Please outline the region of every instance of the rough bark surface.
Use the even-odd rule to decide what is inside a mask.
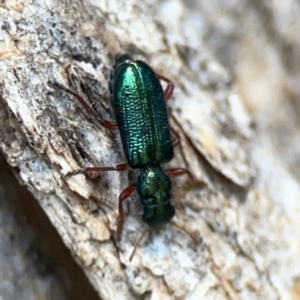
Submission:
[[[297,51],[299,46],[289,24],[293,21],[296,28],[300,27],[298,16],[300,8],[296,1],[286,1],[288,8],[272,0],[272,6],[266,1],[191,1],[186,8],[180,1],[38,1],[7,1],[0,5],[1,28],[0,33],[0,115],[1,150],[21,181],[32,192],[103,299],[294,299],[300,296],[300,232],[299,228],[300,200],[298,152],[285,152],[292,148],[282,146],[287,140],[287,135],[295,135],[300,113],[285,98],[296,99],[300,92],[299,86],[293,83],[297,77],[295,69],[285,61],[286,46],[292,44]],[[130,204],[120,241],[116,240],[119,193],[134,179],[133,172],[106,172],[96,178],[80,175],[65,177],[68,172],[90,166],[112,166],[124,162],[118,132],[110,132],[101,127],[72,96],[48,84],[56,81],[80,94],[95,107],[100,116],[114,120],[109,101],[108,80],[116,55],[128,53],[147,62],[159,73],[173,80],[176,87],[174,95],[168,103],[171,124],[181,135],[181,146],[176,149],[176,157],[169,165],[188,168],[196,179],[196,184],[192,184],[185,178],[174,180],[173,200],[177,210],[174,222],[185,231],[171,224],[145,237],[140,244],[132,261],[128,260],[135,244],[146,227],[141,220],[141,209],[138,201]],[[224,67],[212,56],[212,49],[222,63],[234,71],[236,82]],[[289,20],[282,18],[279,13],[288,9]],[[277,125],[285,123],[284,134],[279,134]],[[278,96],[276,88],[278,84],[285,88]],[[233,47],[237,56],[230,57]],[[266,90],[273,96],[266,99]],[[220,44],[229,46],[221,51]]]

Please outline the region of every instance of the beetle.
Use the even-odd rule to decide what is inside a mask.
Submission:
[[[73,95],[79,101],[89,114],[93,115],[104,128],[111,130],[119,128],[123,149],[127,162],[110,167],[91,167],[66,174],[73,175],[85,172],[124,171],[129,167],[139,171],[137,183],[133,183],[123,190],[119,197],[119,220],[117,232],[118,239],[120,237],[124,220],[123,202],[137,189],[144,211],[142,219],[152,228],[169,222],[175,214],[175,210],[171,203],[171,177],[179,176],[185,174],[192,175],[186,168],[175,168],[163,169],[162,164],[170,161],[174,155],[174,146],[178,145],[180,140],[179,135],[169,126],[166,102],[172,95],[174,88],[173,82],[163,76],[156,74],[150,66],[141,60],[133,60],[129,55],[122,55],[116,61],[110,80],[111,103],[115,116],[116,124],[101,118],[81,96],[58,84],[53,84]],[[167,82],[167,88],[163,90],[160,80]],[[171,132],[176,137],[172,139]]]

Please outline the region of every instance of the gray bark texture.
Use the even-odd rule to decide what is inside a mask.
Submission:
[[[300,146],[299,142],[300,108],[299,61],[300,3],[295,0],[279,1],[219,0],[182,2],[178,0],[160,1],[113,0],[109,1],[26,0],[22,1],[5,1],[0,4],[0,124],[0,147],[6,159],[21,181],[36,198],[76,260],[82,268],[102,299],[300,299]],[[156,71],[175,82],[175,91],[168,105],[171,126],[179,133],[181,140],[174,159],[167,166],[188,168],[195,178],[194,184],[184,176],[173,180],[173,202],[177,212],[173,223],[147,233],[138,246],[133,259],[129,259],[136,242],[147,227],[141,220],[141,208],[136,193],[126,211],[125,221],[120,241],[116,239],[118,216],[118,196],[136,177],[136,172],[107,172],[93,178],[86,175],[64,176],[69,172],[91,166],[114,166],[125,161],[118,132],[106,130],[69,94],[49,84],[55,82],[69,88],[86,99],[103,118],[114,121],[109,99],[108,81],[116,56],[125,53],[145,61]]]

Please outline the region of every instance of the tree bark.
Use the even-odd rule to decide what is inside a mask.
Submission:
[[[102,299],[291,299],[300,297],[299,198],[299,153],[284,145],[290,142],[299,147],[295,140],[299,113],[297,101],[286,101],[287,96],[296,100],[300,89],[293,83],[297,76],[294,66],[286,57],[291,48],[298,50],[297,38],[289,28],[295,12],[300,10],[299,4],[291,0],[284,7],[275,2],[241,1],[232,5],[232,1],[191,2],[185,7],[183,3],[173,0],[165,2],[117,1],[36,1],[1,3],[1,58],[0,62],[1,106],[1,150],[21,181],[33,194],[92,283]],[[58,83],[83,96],[103,118],[113,120],[113,113],[109,101],[108,81],[116,56],[126,53],[145,61],[155,70],[175,83],[175,92],[168,104],[171,125],[180,135],[182,141],[170,166],[188,168],[195,179],[194,183],[187,178],[173,180],[173,201],[176,208],[175,225],[170,224],[145,236],[131,261],[129,259],[136,242],[147,227],[141,220],[141,209],[137,195],[127,211],[120,241],[116,239],[118,212],[118,197],[121,191],[136,179],[135,172],[106,172],[93,179],[86,175],[66,176],[68,172],[91,166],[114,166],[125,161],[118,133],[106,130],[70,95],[48,83]],[[283,24],[279,33],[275,30],[279,24]],[[233,71],[234,78],[223,65]],[[279,13],[286,10],[285,19]],[[296,61],[299,51],[293,53]],[[300,27],[299,20],[293,26]]]

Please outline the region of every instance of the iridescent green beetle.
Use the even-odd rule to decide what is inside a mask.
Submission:
[[[144,62],[139,60],[134,61],[127,55],[123,55],[116,61],[110,84],[111,100],[117,124],[99,118],[98,114],[88,105],[82,97],[59,85],[63,89],[76,97],[89,113],[93,115],[105,128],[112,130],[119,128],[123,147],[127,162],[113,167],[97,167],[85,168],[85,172],[95,171],[99,172],[116,170],[123,171],[129,167],[139,170],[137,183],[131,184],[119,195],[119,209],[120,219],[118,229],[118,238],[120,235],[124,218],[123,203],[136,189],[140,197],[141,203],[144,208],[143,219],[151,228],[169,222],[175,214],[175,210],[171,203],[171,181],[169,177],[179,176],[183,174],[190,174],[188,170],[181,168],[176,168],[163,170],[161,165],[171,160],[174,154],[173,147],[179,143],[179,137],[175,131],[170,129],[166,105],[166,101],[171,97],[174,87],[173,83],[165,77],[158,75]],[[159,80],[164,80],[168,84],[164,92]],[[73,175],[83,172],[79,170],[68,174]],[[171,130],[175,138],[171,140]]]

